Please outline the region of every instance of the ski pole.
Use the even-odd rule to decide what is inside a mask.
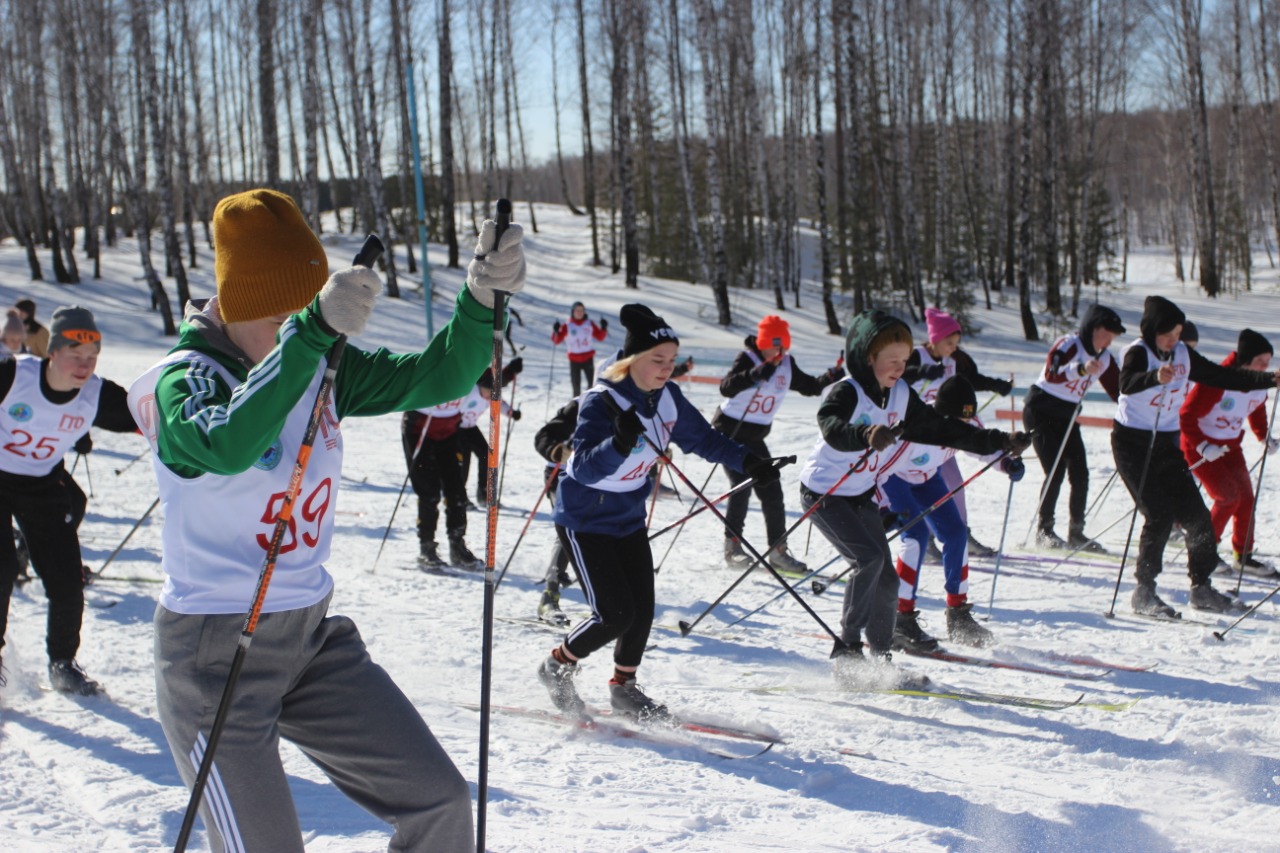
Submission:
[[[653,480],[648,512],[645,526],[646,530],[650,528],[657,502],[662,486],[662,462],[660,458],[657,464],[657,475]]]
[[[1242,614],[1230,625],[1220,632],[1214,630],[1213,635],[1218,641],[1225,641],[1226,635],[1241,622],[1250,616],[1280,591],[1280,584],[1264,597],[1249,608],[1246,612]]]
[[[1113,486],[1118,474],[1118,470],[1114,470],[1092,503],[1085,512],[1085,519],[1087,520],[1094,515],[1095,509],[1100,508],[1106,497]]]
[[[95,579],[102,579],[103,572],[120,552],[132,536],[141,525],[148,518],[158,505],[159,497],[157,496],[139,519],[135,523],[119,544],[112,552],[95,575]]]
[[[314,402],[267,552],[250,608],[245,617],[245,622],[214,721],[210,730],[175,847],[175,853],[181,853],[185,850],[213,763],[213,758],[230,710],[232,697],[253,638],[284,537],[290,526],[295,501],[300,491],[320,422],[329,400],[334,381],[346,343],[346,336],[340,335],[333,345],[327,357],[323,378]],[[353,266],[371,267],[385,248],[376,234],[370,234],[353,262]]]
[[[691,511],[683,517],[658,531],[650,534],[648,538],[650,542],[671,530],[683,525],[695,516],[707,511],[705,504]],[[723,494],[715,498],[709,502],[717,505],[739,492],[753,487],[755,483],[754,479],[748,478]],[[790,456],[785,464],[795,463],[796,456]]]
[[[892,542],[917,524],[925,519],[961,492],[966,486],[1009,455],[1007,451],[1002,453],[966,479],[960,484],[939,498],[931,505],[896,530],[886,539],[886,543]],[[837,582],[845,577],[855,567],[851,565],[832,579],[829,584],[818,581],[813,582],[812,587],[815,594],[820,594],[826,590],[830,584]]]
[[[481,679],[481,710],[477,798],[476,853],[484,853],[487,819],[488,764],[493,643],[494,601],[496,586],[495,570],[498,516],[498,475],[501,422],[501,375],[504,346],[503,336],[506,293],[495,290],[493,316],[493,350],[491,367],[494,384],[490,402],[489,446],[486,482],[487,508],[487,527],[483,613]],[[492,251],[496,251],[511,220],[512,206],[508,199],[498,199],[496,206],[496,227]]]
[[[94,498],[94,492],[89,459],[88,454],[84,454],[84,458],[87,482],[89,487],[89,498]]]
[[[996,584],[998,580],[1000,566],[1002,561],[1015,482],[1011,477],[1009,486],[1000,539],[997,552],[988,607],[987,620],[991,618],[994,602]],[[1015,399],[1014,404],[1015,415],[1017,407]],[[1010,374],[1010,380],[1012,380],[1014,375]]]
[[[768,565],[765,558],[775,549],[772,544],[764,555],[754,554],[755,558],[732,584],[726,589],[691,623],[680,621],[679,625],[682,635],[686,636],[730,594],[755,568],[757,564],[764,563]],[[873,448],[868,448],[855,462],[851,463],[846,471],[821,498],[824,498],[831,494],[853,473],[866,464],[866,460],[875,452]],[[807,518],[812,514],[821,503],[820,499],[812,504],[787,531],[779,542],[784,541]],[[780,578],[786,592],[798,598],[793,588]],[[770,566],[770,570],[777,576],[777,572]]]
[[[120,476],[125,471],[145,456],[150,450],[150,446],[144,448],[141,452],[130,459],[130,461],[121,467],[114,470],[115,476]]]
[[[558,347],[558,342],[553,342],[553,351],[551,356],[546,398],[544,406],[544,414],[543,421],[545,422],[549,417],[549,408],[551,400],[554,378],[554,368],[556,361],[556,351]]]
[[[421,430],[412,455],[408,463],[408,469],[398,495],[374,561],[368,570],[369,573],[374,573],[394,523],[395,518],[410,481],[412,472],[428,431],[433,415],[428,415]]]
[[[1032,531],[1037,523],[1051,484],[1056,475],[1067,444],[1073,431],[1078,429],[1076,421],[1080,414],[1084,401],[1084,395],[1087,391],[1090,380],[1087,380],[1080,400],[1073,411],[1049,472],[1041,487],[1040,496],[1035,510],[1032,515],[1031,522],[1022,541],[1022,547],[1026,546],[1031,536]]]
[[[543,489],[529,514],[523,527],[503,567],[494,582],[495,591],[500,584],[531,523],[536,514],[541,502],[548,492],[552,484],[556,482],[562,463],[557,461],[547,474]]]
[[[1119,590],[1130,547],[1136,520],[1142,501],[1161,416],[1164,406],[1164,400],[1168,393],[1167,385],[1159,397],[1160,405],[1157,409],[1147,449],[1146,456],[1136,492],[1133,497],[1135,504],[1130,520],[1130,525],[1117,576],[1110,608],[1103,614],[1108,618],[1114,618],[1115,605],[1118,598]],[[1168,362],[1162,361],[1161,368]]]
[[[1252,552],[1254,528],[1257,505],[1261,495],[1260,489],[1266,465],[1267,453],[1265,448],[1263,454],[1256,484],[1254,490],[1254,499],[1244,543]],[[1280,390],[1278,390],[1267,429],[1267,438],[1270,442],[1277,411],[1280,411]],[[1234,593],[1238,597],[1244,573],[1244,562],[1246,556],[1242,551],[1240,569]]]
[[[659,573],[667,558],[678,541],[683,527],[671,541],[655,568],[655,574]],[[755,402],[763,385],[763,380],[755,383],[752,396],[745,411],[750,411],[751,407]],[[719,466],[716,462],[702,484],[702,492],[706,489]],[[745,420],[737,418],[737,423],[728,436],[730,440],[735,440],[738,433]]]
[[[518,388],[517,383],[518,376],[512,376],[512,385],[511,402],[507,405],[510,411],[507,417],[506,435],[504,441],[500,467],[500,472],[498,488],[498,499],[499,505],[505,481],[506,460],[513,429],[516,393]]]

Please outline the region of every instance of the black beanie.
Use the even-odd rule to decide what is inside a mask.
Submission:
[[[1186,321],[1185,315],[1177,305],[1162,296],[1149,296],[1145,299],[1143,313],[1140,323],[1141,336],[1144,342],[1152,349],[1157,349],[1155,340],[1156,336],[1166,334],[1179,325],[1184,325]]]
[[[667,342],[678,344],[679,340],[673,329],[647,306],[639,303],[623,305],[619,313],[620,320],[626,331],[623,349],[623,358],[641,353]]]
[[[1274,348],[1263,335],[1249,328],[1245,328],[1240,332],[1236,349],[1238,366],[1245,366],[1260,354],[1274,354]]]
[[[940,415],[966,419],[974,417],[976,413],[977,404],[975,392],[968,380],[958,375],[946,379],[939,387],[934,403],[934,409]]]

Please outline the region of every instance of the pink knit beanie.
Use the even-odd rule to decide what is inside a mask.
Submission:
[[[960,323],[953,317],[945,312],[932,308],[926,308],[925,316],[929,340],[930,344],[935,344],[953,334],[963,332]]]

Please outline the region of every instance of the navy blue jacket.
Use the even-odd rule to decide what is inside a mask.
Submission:
[[[624,536],[646,526],[646,501],[651,490],[643,487],[627,492],[619,493],[595,489],[591,485],[618,471],[628,459],[614,447],[612,420],[601,390],[593,388],[583,396],[572,441],[573,455],[569,464],[572,477],[561,477],[553,518],[555,523],[575,532],[600,533]],[[741,472],[748,449],[711,428],[705,418],[689,403],[675,383],[669,382],[665,387],[671,394],[677,409],[677,419],[669,438],[681,450]],[[655,416],[661,390],[650,393],[642,392],[628,376],[619,381],[597,380],[598,384],[614,388],[635,407],[638,415],[647,418]]]

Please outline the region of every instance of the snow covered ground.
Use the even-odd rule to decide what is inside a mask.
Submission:
[[[793,601],[780,601],[731,629],[724,627],[779,591],[768,575],[751,576],[688,637],[657,629],[640,678],[646,690],[686,717],[763,727],[785,741],[757,758],[725,759],[689,744],[653,744],[497,714],[491,732],[488,846],[493,851],[1280,850],[1280,661],[1276,599],[1220,643],[1207,627],[1106,619],[1118,562],[1101,558],[1097,565],[1006,562],[989,626],[1001,641],[982,658],[1067,670],[1067,678],[901,657],[899,662],[949,688],[1133,706],[1109,711],[1085,704],[1054,711],[834,690],[828,669],[829,638]],[[11,680],[0,696],[0,850],[159,850],[173,845],[186,801],[155,714],[150,625],[157,585],[104,581],[90,589],[79,660],[110,696],[77,700],[44,691],[44,602],[38,582],[15,594],[4,658]],[[460,705],[479,701],[482,579],[429,576],[414,570],[413,510],[403,505],[376,572],[371,565],[405,474],[396,416],[344,422],[348,454],[333,552],[334,610],[354,617],[377,659],[405,689],[474,787],[477,773],[478,714]],[[531,439],[543,416],[570,396],[563,352],[548,345],[551,325],[579,297],[593,314],[613,317],[610,344],[620,342],[619,305],[642,299],[671,322],[703,375],[720,375],[772,300],[765,292],[734,293],[736,328],[719,329],[707,288],[643,278],[638,292],[590,265],[584,221],[549,207],[539,212],[540,234],[528,234],[529,285],[516,303],[526,326],[513,332],[527,362],[514,396],[526,416],[513,430],[503,502],[514,511],[532,508],[543,481]],[[106,335],[99,373],[125,385],[170,347],[136,273],[136,247],[128,241],[104,259],[105,279],[73,287],[29,283],[22,253],[10,242],[0,247],[0,305],[31,295],[45,324],[58,304],[77,302],[93,308]],[[533,670],[556,641],[552,634],[505,618],[532,616],[554,534],[543,504],[496,598],[494,704],[551,709]],[[1103,293],[1136,335],[1142,298],[1155,292],[1171,297],[1200,325],[1203,353],[1220,360],[1246,324],[1276,339],[1277,275],[1264,264],[1252,294],[1212,301],[1175,282],[1165,254],[1134,256],[1128,288]],[[141,438],[95,431],[96,451],[74,473],[92,499],[80,534],[86,562],[97,569],[151,504],[156,492]],[[386,828],[347,800],[295,749],[283,749],[309,851],[384,850]],[[660,626],[699,614],[737,576],[720,562],[721,529],[708,513],[691,523],[656,577]],[[1015,304],[973,312],[984,331],[964,344],[986,373],[1015,376],[1020,389],[1035,377],[1047,343],[1022,342]],[[384,300],[359,345],[411,349],[424,341],[422,300],[412,293],[401,303]],[[804,309],[787,311],[798,363],[815,374],[831,364],[843,341],[824,333],[817,295],[806,292]],[[1009,481],[994,471],[974,481],[967,500],[975,535],[993,547],[1000,539]],[[806,454],[816,438],[816,400],[791,395],[769,440],[774,453]],[[159,522],[143,524],[106,573],[117,578],[159,579]],[[1041,477],[1036,463],[1014,491],[1006,551],[1021,556]],[[1280,501],[1267,483],[1257,516],[1261,553],[1280,556]],[[941,567],[924,569],[920,606],[929,629],[944,635]],[[1114,469],[1105,429],[1086,429],[1095,497]],[[608,654],[588,659],[578,685],[588,703],[607,704]],[[1186,567],[1171,545],[1160,591],[1179,608],[1186,604]],[[815,567],[835,555],[827,541],[800,528],[792,549]],[[970,595],[984,615],[993,580],[991,561],[974,561]],[[1130,510],[1129,497],[1115,488],[1096,510],[1095,533]],[[504,563],[525,519],[515,511],[503,513],[497,553]],[[663,526],[687,511],[688,491],[659,501],[654,524]],[[829,625],[838,622],[839,589],[806,598]],[[462,280],[433,246],[437,286],[450,297]],[[688,384],[685,391],[708,417],[719,399],[714,385]],[[329,244],[332,263],[344,267],[359,243],[345,236]],[[1062,653],[1153,671],[1114,671],[1062,661]],[[797,466],[783,472],[790,517],[798,519]],[[701,460],[677,455],[675,462],[699,485],[710,468]],[[197,296],[211,293],[212,261],[206,254],[192,286]],[[1100,538],[1119,554],[1128,524],[1120,523]],[[472,514],[471,548],[483,551],[482,515]],[[762,544],[763,522],[754,503],[747,534]],[[1242,597],[1258,601],[1271,587],[1246,580]],[[572,614],[586,609],[575,587],[563,601]],[[721,494],[728,482],[718,473],[707,491]],[[1108,405],[1089,402],[1085,414],[1107,415]],[[1124,617],[1131,584],[1125,580],[1118,611]],[[452,301],[437,301],[437,328]],[[1261,451],[1251,437],[1245,447],[1251,462]],[[654,544],[660,560],[670,535]]]

